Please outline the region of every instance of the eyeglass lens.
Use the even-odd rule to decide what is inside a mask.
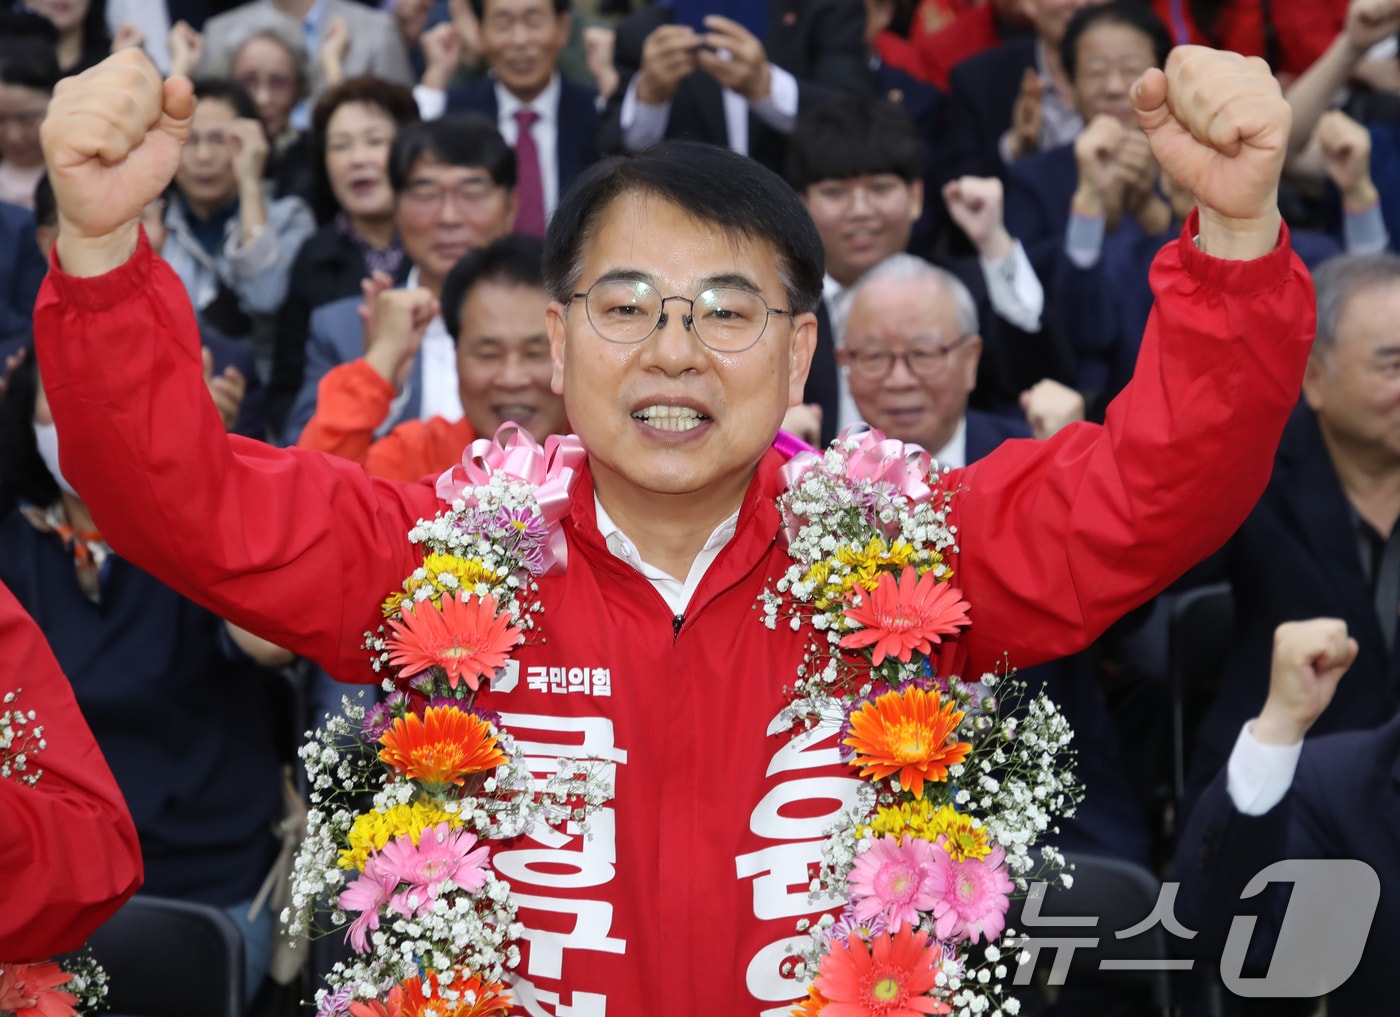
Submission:
[[[698,295],[688,312],[697,335],[704,344],[718,351],[742,351],[755,343],[765,328],[768,315],[767,306],[761,295],[741,289],[711,288]],[[657,326],[663,311],[663,301],[658,292],[647,283],[634,280],[600,280],[587,293],[586,307],[590,321],[603,338],[620,343],[635,343],[646,339]],[[684,298],[670,298],[682,306],[667,309],[666,313],[686,313]]]

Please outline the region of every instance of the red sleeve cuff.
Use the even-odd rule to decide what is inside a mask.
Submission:
[[[62,270],[56,244],[50,251],[50,269],[47,279],[62,302],[88,312],[100,312],[115,307],[144,290],[152,269],[152,262],[155,257],[144,229],[140,226],[136,250],[128,260],[118,267],[100,276],[78,277],[70,275]]]
[[[1246,261],[1215,258],[1196,247],[1195,239],[1199,233],[1199,210],[1194,208],[1188,217],[1176,246],[1181,262],[1186,271],[1204,286],[1237,296],[1265,292],[1286,284],[1292,276],[1294,255],[1291,247],[1289,227],[1281,222],[1278,241],[1273,251],[1259,258]]]

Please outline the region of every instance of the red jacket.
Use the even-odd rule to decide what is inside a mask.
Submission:
[[[0,680],[0,696],[22,688],[11,708],[0,703],[0,714],[13,707],[36,712],[32,726],[42,726],[46,747],[29,761],[43,773],[32,788],[11,777],[0,779],[0,963],[42,960],[76,949],[142,884],[143,872],[139,840],[125,801],[77,705],[70,687],[40,630],[7,588],[0,584],[0,654],[4,661],[4,678]]]
[[[678,622],[644,578],[608,552],[597,530],[589,477],[581,481],[568,524],[569,569],[540,583],[544,642],[522,649],[517,670],[485,698],[539,763],[572,751],[615,761],[616,799],[594,821],[593,838],[553,833],[498,849],[494,863],[519,896],[528,941],[516,993],[534,1000],[521,1013],[602,1017],[786,1014],[799,989],[779,974],[784,944],[808,914],[807,866],[817,859],[825,823],[850,800],[858,781],[837,762],[832,731],[805,745],[764,734],[802,657],[803,634],[763,628],[755,599],[787,564],[774,504],[780,455],[769,452],[745,497],[736,533],[706,575]],[[1287,247],[1252,263],[1216,262],[1187,242],[1167,246],[1153,270],[1158,303],[1143,341],[1140,375],[1111,407],[1105,427],[1077,424],[1045,442],[1012,442],[956,476],[957,581],[972,605],[973,627],[944,654],[945,673],[979,673],[1007,654],[1019,666],[1070,653],[1225,541],[1265,487],[1278,437],[1297,396],[1312,335],[1313,299],[1309,276]],[[36,312],[40,365],[63,440],[63,467],[115,549],[227,618],[317,660],[346,680],[369,680],[361,634],[378,624],[380,600],[416,566],[404,533],[437,507],[431,487],[375,481],[355,464],[297,450],[279,450],[225,435],[203,384],[195,324],[174,277],[143,245],[131,262],[102,278],[80,280],[51,271]]]

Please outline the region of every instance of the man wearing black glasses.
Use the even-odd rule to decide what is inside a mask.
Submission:
[[[582,833],[526,835],[492,854],[520,902],[524,957],[510,979],[519,1012],[620,1017],[637,1013],[785,1015],[805,989],[785,972],[786,944],[820,909],[806,892],[828,821],[852,803],[860,783],[837,758],[835,726],[799,743],[767,735],[803,658],[807,633],[762,626],[755,598],[789,567],[776,506],[785,458],[771,447],[787,407],[799,403],[813,348],[822,283],[821,238],[794,193],[768,170],[715,146],[668,146],[593,168],[559,205],[546,236],[545,277],[554,386],[588,455],[564,522],[568,569],[538,580],[544,638],[517,649],[519,668],[609,668],[604,694],[562,696],[525,681],[483,695],[520,741],[555,756],[566,746],[615,764],[615,795]],[[1013,443],[950,479],[959,544],[955,569],[975,621],[939,658],[950,674],[978,675],[1008,655],[1021,666],[1074,651],[1226,539],[1265,486],[1278,436],[1296,400],[1312,333],[1312,291],[1276,208],[1289,111],[1263,63],[1184,46],[1137,87],[1136,102],[1164,168],[1193,188],[1203,211],[1157,262],[1158,303],[1143,343],[1145,367],[1099,428],[1080,424],[1043,443]],[[404,535],[440,507],[432,484],[372,481],[357,464],[228,438],[206,394],[189,302],[140,237],[136,215],[172,175],[191,112],[188,82],[161,79],[140,54],[124,53],[58,88],[43,139],[61,215],[57,259],[36,313],[39,357],[67,474],[115,549],[239,625],[310,657],[346,681],[374,681],[362,634],[379,623],[381,598],[423,563]]]

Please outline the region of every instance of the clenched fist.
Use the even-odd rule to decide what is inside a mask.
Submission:
[[[1136,83],[1131,96],[1160,167],[1195,195],[1200,212],[1200,241],[1203,251],[1218,257],[1244,260],[1262,256],[1275,248],[1281,221],[1277,205],[1277,191],[1291,126],[1291,111],[1265,61],[1195,46],[1180,46],[1171,51],[1164,71],[1152,68]]]
[[[136,249],[138,219],[144,207],[166,190],[179,164],[181,146],[189,132],[195,103],[189,80],[182,78],[163,79],[143,51],[123,50],[82,74],[59,82],[40,133],[47,169],[56,199],[59,220],[58,253],[66,271],[76,275],[98,275],[124,263]]]
[[[952,218],[976,248],[980,256],[988,261],[998,261],[1010,254],[1013,247],[1013,240],[1004,225],[1004,207],[1003,184],[999,179],[966,176],[950,182],[943,189],[943,197]]]
[[[1338,619],[1317,618],[1305,621],[1283,623],[1275,632],[1268,699],[1253,726],[1254,738],[1265,744],[1293,745],[1299,742],[1332,700],[1337,684],[1356,658],[1358,645],[1355,639],[1349,638],[1346,623]]]
[[[1346,210],[1352,212],[1364,210],[1374,204],[1379,197],[1370,171],[1371,151],[1371,138],[1369,130],[1340,110],[1333,110],[1324,114],[1317,126],[1315,135],[1328,175],[1341,192]]]
[[[438,300],[427,289],[383,289],[383,279],[377,278],[364,284],[367,305],[360,310],[365,323],[365,360],[380,376],[398,390],[404,385],[427,328],[438,312]]]

